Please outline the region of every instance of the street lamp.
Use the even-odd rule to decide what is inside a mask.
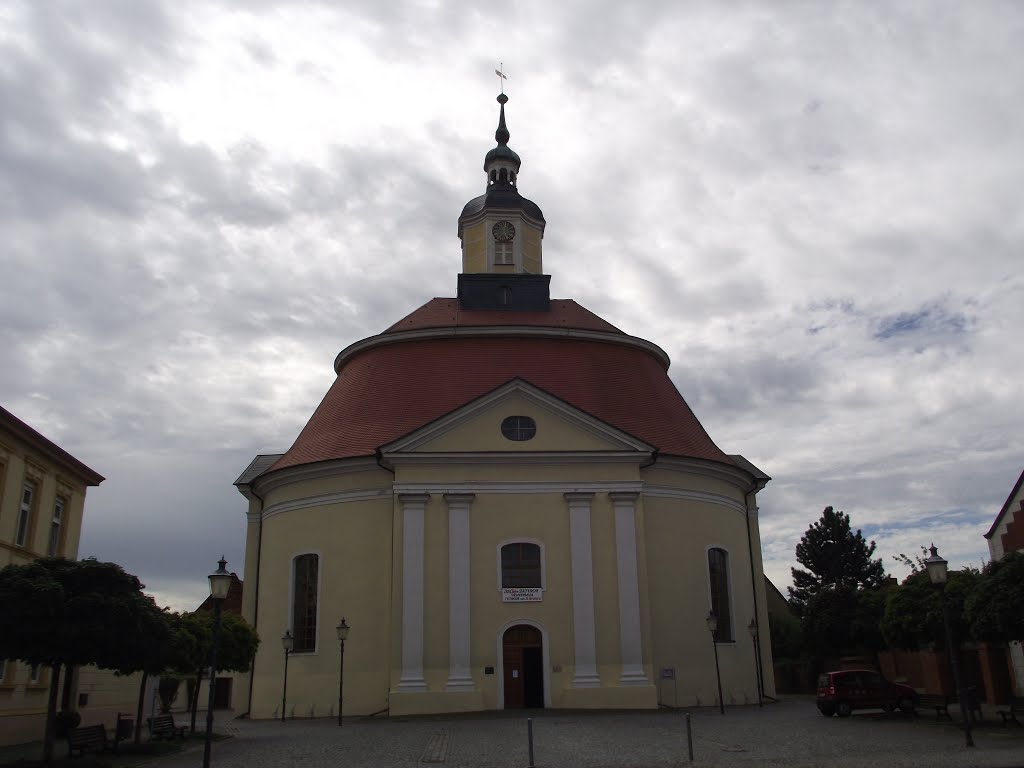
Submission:
[[[748,626],[748,630],[752,639],[755,659],[755,668],[759,707],[763,707],[763,696],[762,692],[763,686],[762,670],[759,650],[759,629],[755,619],[752,618]]]
[[[350,628],[343,616],[336,628],[337,636],[340,643],[339,687],[339,697],[338,726],[342,727],[343,680],[344,670],[344,658],[345,644]]]
[[[231,575],[226,569],[226,560],[222,557],[218,562],[219,568],[214,572],[209,574],[210,594],[214,604],[214,618],[210,652],[209,692],[203,764],[203,768],[209,768],[210,763],[213,723],[213,713],[215,701],[215,677],[217,666],[217,658],[219,642],[222,604],[228,593],[232,579]]]
[[[289,629],[287,630],[281,639],[284,652],[284,673],[281,712],[281,721],[285,723],[286,713],[287,674],[289,657],[294,647],[294,639]]]
[[[930,549],[930,556],[924,562],[932,583],[940,586],[940,598],[944,624],[947,652],[950,656],[954,678],[954,682],[964,724],[965,732],[965,746],[974,747],[967,707],[961,684],[958,656],[958,648],[954,648],[948,609],[945,594],[945,589],[947,578],[947,561],[938,555],[937,549],[933,543]]]
[[[717,650],[717,639],[718,619],[714,611],[710,611],[706,619],[707,626],[712,638],[714,653],[720,712],[723,716],[725,714],[721,683],[719,662]]]

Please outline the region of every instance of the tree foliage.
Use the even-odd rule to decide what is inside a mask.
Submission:
[[[213,634],[213,614],[208,611],[180,614],[178,627],[181,637],[179,647],[180,654],[176,661],[176,670],[183,675],[192,679],[189,694],[191,714],[191,730],[195,733],[196,725],[197,699],[202,680],[210,663],[210,657]],[[220,634],[218,642],[216,671],[248,671],[260,640],[255,630],[241,617],[235,614],[225,613],[221,616]]]
[[[983,569],[976,588],[966,601],[967,620],[976,639],[994,642],[1009,642],[1024,639],[1024,550],[1007,554],[1003,559],[990,562]]]
[[[792,568],[793,586],[789,588],[790,603],[802,618],[816,597],[826,591],[845,593],[863,589],[874,589],[884,584],[885,574],[881,559],[872,559],[876,544],[865,540],[860,530],[852,532],[849,516],[830,507],[825,508],[820,519],[809,527],[796,547],[796,559],[806,570]]]
[[[111,670],[136,671],[154,635],[162,632],[161,611],[150,596],[143,594],[141,582],[118,565],[94,560],[73,561],[61,558],[41,558],[26,564],[8,566],[0,570],[0,605],[4,606],[5,629],[0,635],[0,658],[18,659],[30,664],[94,665]]]
[[[942,600],[946,601],[954,642],[963,641],[973,636],[965,616],[965,605],[982,579],[977,569],[966,568],[958,571],[949,571],[945,590],[932,583],[926,571],[916,571],[910,574],[898,588],[890,591],[881,622],[881,629],[887,643],[892,647],[910,650],[918,650],[928,647],[945,648],[945,632],[943,623]]]
[[[60,558],[40,558],[26,564],[10,565],[0,570],[0,603],[4,608],[4,630],[0,634],[0,657],[49,666],[52,670],[43,753],[44,763],[52,759],[58,684],[62,668],[87,664],[122,672],[131,672],[146,668],[155,649],[161,647],[169,633],[163,614],[151,597],[142,592],[143,586],[138,578],[124,571],[119,565],[91,559],[76,561]]]

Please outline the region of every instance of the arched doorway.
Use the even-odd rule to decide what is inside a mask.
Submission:
[[[511,627],[505,631],[502,641],[503,651],[504,705],[505,709],[518,708],[543,708],[545,700],[543,649],[543,639],[541,631],[536,627],[525,624],[519,624]]]

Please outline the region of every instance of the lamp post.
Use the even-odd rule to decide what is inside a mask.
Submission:
[[[924,561],[931,582],[940,586],[940,598],[944,624],[947,651],[951,660],[955,686],[965,730],[965,745],[971,747],[975,746],[972,737],[970,720],[968,714],[967,706],[964,696],[965,692],[961,686],[958,656],[958,647],[954,649],[948,608],[945,596],[945,590],[947,578],[947,561],[938,555],[937,549],[933,543],[930,549],[930,557]]]
[[[759,629],[755,619],[752,618],[748,626],[748,630],[752,639],[755,661],[755,669],[758,698],[759,707],[763,707],[763,683],[761,662],[758,643]]]
[[[213,723],[213,713],[215,701],[215,677],[217,666],[217,658],[220,635],[220,630],[222,603],[227,596],[231,582],[231,575],[226,569],[226,560],[222,557],[218,562],[218,570],[209,574],[210,594],[214,604],[214,618],[210,652],[209,692],[203,762],[203,768],[209,768],[210,763]]]
[[[725,715],[724,702],[722,694],[719,662],[717,650],[717,638],[718,620],[714,611],[710,611],[706,619],[707,626],[712,638],[714,653],[720,714]]]
[[[338,704],[338,727],[342,726],[343,689],[344,661],[345,643],[350,628],[343,616],[340,623],[336,626],[337,635],[340,645],[339,685]]]
[[[294,639],[289,629],[287,630],[281,639],[284,652],[284,670],[281,711],[281,721],[285,723],[286,715],[287,677],[289,656],[294,647]]]

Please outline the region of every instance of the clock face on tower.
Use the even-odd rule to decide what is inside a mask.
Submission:
[[[514,238],[515,232],[515,228],[512,223],[506,220],[503,220],[496,223],[492,229],[493,237],[498,241],[510,241]]]

